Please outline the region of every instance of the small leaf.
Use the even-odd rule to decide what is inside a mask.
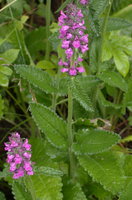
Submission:
[[[123,91],[127,91],[128,87],[127,88],[127,83],[125,81],[120,75],[121,74],[111,71],[105,71],[98,75],[99,78],[106,83],[111,86],[116,87],[122,90]]]
[[[40,104],[32,103],[30,103],[30,107],[32,115],[36,123],[41,131],[44,132],[49,142],[56,147],[64,149],[66,149],[67,145],[67,127],[65,122],[60,118],[52,111],[48,108]]]
[[[48,73],[41,70],[42,69],[37,69],[37,68],[26,65],[14,65],[14,67],[17,73],[19,73],[21,77],[25,79],[35,86],[44,91],[48,93],[52,93],[55,92],[55,87],[54,89],[52,78]]]
[[[10,64],[14,62],[18,56],[19,52],[19,50],[17,49],[10,49],[8,50],[2,54],[0,54],[0,59],[1,57],[0,64]]]
[[[73,146],[74,152],[77,154],[85,155],[90,154],[96,154],[101,152],[106,151],[109,149],[119,141],[120,137],[112,132],[110,132],[102,130],[82,130],[84,131],[79,131],[77,135],[76,142]]]
[[[106,190],[110,191],[114,194],[115,194],[120,191],[124,187],[125,181],[124,174],[122,169],[120,165],[118,164],[116,159],[113,153],[111,152],[105,152],[100,154],[92,156],[79,156],[79,161],[81,165],[88,173],[93,179],[95,181],[101,184]]]
[[[12,71],[9,67],[3,66],[0,65],[0,73],[2,73],[8,76],[10,76],[12,73]]]

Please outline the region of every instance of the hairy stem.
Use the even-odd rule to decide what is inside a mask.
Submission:
[[[68,148],[69,152],[69,162],[70,160],[69,173],[70,177],[74,178],[73,177],[74,173],[74,156],[72,152],[73,136],[72,127],[72,123],[73,107],[73,101],[71,88],[69,85],[68,92],[68,119],[67,132],[68,136],[69,150]]]

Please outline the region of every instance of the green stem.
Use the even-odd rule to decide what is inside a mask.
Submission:
[[[68,148],[69,152],[69,162],[70,160],[69,173],[70,177],[74,178],[73,177],[74,173],[74,156],[72,152],[73,136],[72,127],[72,123],[73,107],[73,101],[71,88],[69,85],[68,92],[68,117],[67,132],[68,136],[69,150]]]
[[[46,7],[46,39],[47,37],[46,50],[45,59],[48,60],[49,60],[50,52],[50,47],[48,39],[49,39],[50,34],[49,25],[50,27],[51,13],[51,0],[47,0]]]

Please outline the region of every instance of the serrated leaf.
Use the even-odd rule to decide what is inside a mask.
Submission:
[[[32,115],[35,121],[39,128],[46,136],[49,142],[56,147],[64,149],[66,149],[67,145],[67,127],[65,122],[60,118],[52,111],[48,108],[40,104],[32,103],[30,103],[30,107]]]
[[[73,149],[76,154],[83,155],[93,154],[97,154],[101,152],[106,151],[109,149],[119,141],[120,137],[116,134],[115,133],[102,130],[97,130],[97,129],[95,130],[87,130],[79,131],[76,137],[76,142],[77,143],[73,144]]]
[[[125,189],[126,190],[122,190],[124,191],[120,194],[119,200],[131,200],[132,198],[132,180],[127,186]]]
[[[25,190],[25,189],[22,185],[17,182],[16,182],[12,184],[12,192],[14,196],[14,199],[17,200],[32,200],[31,194]]]
[[[127,88],[127,83],[125,81],[120,75],[121,74],[111,71],[105,71],[98,75],[99,78],[106,83],[111,86],[116,87],[122,90],[123,91],[127,91],[128,87]]]
[[[95,11],[94,16],[95,19],[97,19],[104,11],[108,5],[108,1],[106,0],[97,0],[99,1],[93,0],[93,3],[92,1],[91,5]]]
[[[88,173],[93,179],[95,181],[101,184],[106,190],[110,191],[114,194],[118,193],[124,186],[125,180],[123,171],[120,165],[118,164],[116,159],[113,153],[111,152],[105,152],[100,154],[92,156],[79,156],[79,161],[81,165]]]
[[[21,77],[27,80],[28,81],[36,87],[37,87],[42,90],[48,93],[52,93],[55,92],[55,89],[53,85],[52,78],[48,73],[43,71],[40,69],[27,65],[14,65],[14,67],[17,73],[19,73]]]
[[[63,174],[63,172],[59,170],[49,167],[45,167],[43,166],[39,167],[35,166],[34,168],[34,172],[40,175],[41,174],[47,175],[50,176],[62,176]]]
[[[44,200],[62,200],[62,195],[61,191],[62,187],[61,179],[60,177],[56,177],[41,175],[35,175],[25,178],[25,183],[28,190],[33,192],[34,196],[35,199]]]
[[[123,29],[129,27],[131,27],[132,26],[132,22],[131,24],[129,21],[119,18],[111,17],[108,19],[107,30],[108,31],[110,31]]]
[[[70,183],[66,185],[64,185],[63,194],[64,192],[64,198],[62,199],[67,200],[87,200],[87,199],[83,191],[82,190],[82,189],[79,183],[74,184],[70,184]]]
[[[72,82],[71,84],[72,84],[71,88],[72,86],[73,96],[79,103],[80,103],[83,108],[87,111],[93,112],[94,111],[93,106],[89,97],[87,93],[83,87],[83,85],[82,85],[80,80],[75,78]]]

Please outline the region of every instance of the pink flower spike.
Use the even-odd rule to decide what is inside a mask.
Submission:
[[[63,66],[63,62],[61,58],[60,61],[58,63],[59,66]]]
[[[35,173],[32,171],[27,171],[28,176],[29,175],[33,175]]]
[[[77,70],[75,68],[71,68],[69,71],[69,75],[73,76],[77,75]]]
[[[78,62],[82,62],[83,60],[83,59],[79,57],[78,60]]]
[[[63,73],[68,72],[68,69],[66,68],[62,68],[61,71]]]
[[[79,67],[77,67],[78,72],[81,73],[85,72],[85,70],[83,66]]]
[[[26,139],[22,146],[28,151],[30,150],[31,146],[32,145],[28,144],[28,139]]]
[[[79,48],[80,46],[80,41],[78,39],[76,42],[75,40],[72,44],[74,48]]]

